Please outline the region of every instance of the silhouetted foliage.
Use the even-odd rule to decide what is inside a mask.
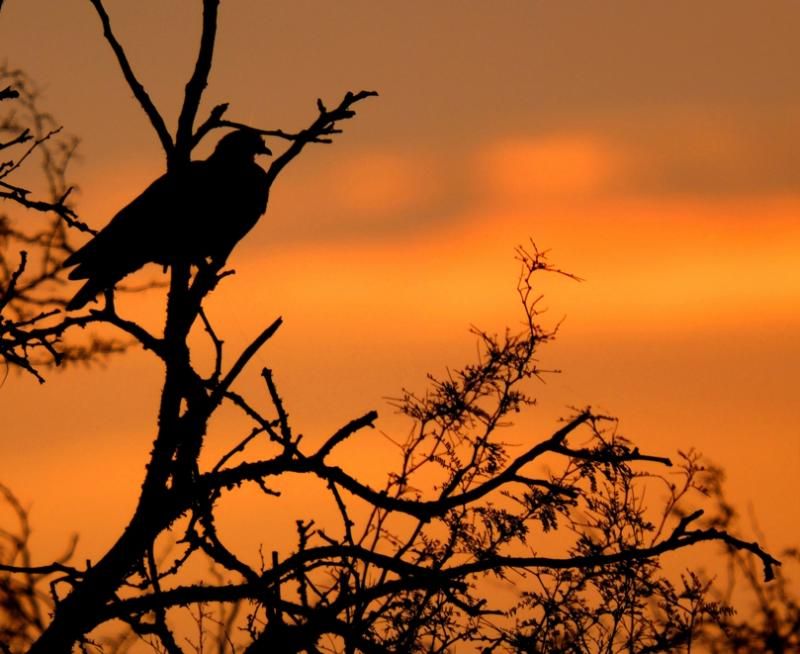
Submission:
[[[334,462],[343,445],[376,425],[377,413],[371,410],[335,430],[316,447],[301,442],[272,370],[263,368],[264,398],[247,398],[234,389],[238,378],[257,352],[282,326],[278,317],[241,352],[231,358],[202,303],[226,275],[224,258],[201,248],[186,258],[175,252],[136,258],[137,267],[151,260],[169,265],[170,278],[163,334],[153,333],[115,309],[113,286],[129,269],[95,275],[91,294],[102,291],[100,308],[83,308],[83,301],[72,304],[78,311],[15,317],[4,329],[4,357],[38,375],[30,349],[41,346],[58,362],[68,350],[61,339],[76,327],[103,326],[137,342],[163,363],[165,374],[153,447],[136,509],[123,533],[101,558],[83,566],[62,561],[46,566],[30,566],[25,511],[17,510],[22,532],[0,567],[14,626],[5,650],[57,654],[104,645],[98,628],[117,620],[159,652],[187,652],[187,641],[177,635],[174,615],[187,606],[199,630],[188,650],[204,651],[204,638],[213,639],[219,652],[446,652],[467,647],[480,652],[641,652],[674,650],[689,642],[703,621],[724,621],[727,610],[709,597],[707,584],[690,571],[676,584],[661,574],[660,556],[704,542],[718,542],[759,561],[768,580],[779,563],[761,548],[717,526],[697,526],[702,512],[680,513],[685,498],[699,489],[697,457],[683,454],[677,465],[663,456],[644,453],[617,432],[617,421],[587,408],[577,410],[554,431],[543,436],[525,435],[525,447],[510,447],[503,438],[514,417],[533,403],[528,384],[543,374],[537,363],[538,348],[556,336],[540,324],[535,278],[542,273],[560,274],[535,247],[518,250],[521,268],[518,290],[524,327],[498,335],[475,329],[479,350],[476,362],[431,380],[428,392],[405,392],[393,403],[412,423],[407,438],[395,440],[399,460],[381,488],[371,486]],[[137,77],[100,0],[91,0],[125,79],[163,146],[169,184],[192,171],[191,152],[206,135],[220,128],[246,129],[286,144],[264,173],[264,197],[283,169],[310,143],[328,143],[371,92],[347,93],[333,109],[318,100],[316,119],[301,131],[270,130],[226,119],[228,104],[219,104],[198,122],[200,102],[211,67],[219,0],[204,0],[201,43],[173,134]],[[336,526],[316,524],[314,516],[298,515],[294,549],[282,555],[275,549],[256,566],[218,533],[219,501],[251,483],[272,497],[283,479],[298,475],[322,483],[338,516]],[[251,424],[246,435],[224,434],[230,450],[212,466],[200,469],[199,454],[208,434],[209,420],[224,403],[239,409]],[[75,250],[66,241],[67,229],[88,230],[66,204],[65,189],[42,210],[56,214],[57,252],[44,268],[52,282],[63,278],[61,263]],[[188,343],[191,332],[204,329],[216,354],[212,372],[204,374],[195,367]],[[13,268],[8,268],[5,309],[29,301]],[[645,507],[644,489],[661,483],[668,490],[662,509]],[[59,285],[44,305],[64,307],[73,287]],[[169,532],[180,535],[166,554],[156,546]],[[190,571],[195,560],[211,571],[199,583]],[[105,643],[105,651],[123,651],[132,641],[123,639]],[[12,188],[6,198],[23,205],[31,199]],[[51,583],[49,598],[40,592],[44,579]],[[48,251],[40,238],[31,244]]]
[[[40,107],[39,92],[24,73],[4,66],[0,68],[0,127],[0,151],[5,159],[0,164],[0,208],[10,210],[0,214],[0,357],[6,365],[25,370],[43,382],[39,367],[77,361],[88,362],[125,349],[119,339],[94,337],[64,342],[64,333],[75,321],[60,319],[60,311],[66,303],[67,289],[62,263],[74,250],[70,229],[86,232],[91,231],[78,217],[69,197],[74,187],[67,182],[67,172],[78,145],[77,139],[64,134],[54,117]],[[35,158],[40,158],[38,185],[43,188],[28,189],[16,181],[19,175],[27,172]]]
[[[726,612],[718,621],[703,625],[700,640],[711,654],[766,652],[773,654],[786,654],[800,651],[800,598],[782,566],[776,569],[776,579],[765,584],[755,562],[734,549],[726,549],[727,579],[718,580],[710,588],[710,594],[725,604],[734,605],[734,590],[741,596],[746,596],[747,602],[737,602],[738,610]],[[742,531],[740,514],[726,497],[724,490],[724,472],[720,469],[710,465],[704,485],[716,505],[708,522],[713,528]],[[792,566],[795,576],[800,568],[800,551],[795,547],[781,552],[783,562]]]
[[[53,604],[47,585],[54,575],[72,571],[65,565],[72,555],[75,543],[74,538],[62,556],[49,566],[32,567],[32,555],[30,543],[31,531],[28,512],[9,489],[0,484],[0,507],[9,514],[9,521],[4,520],[5,527],[0,530],[0,647],[7,652],[25,651],[45,629]],[[11,525],[12,519],[17,524]]]

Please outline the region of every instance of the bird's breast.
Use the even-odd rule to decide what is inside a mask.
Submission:
[[[261,167],[252,162],[246,166],[230,166],[217,170],[203,170],[196,180],[197,184],[187,193],[180,219],[175,222],[179,232],[180,247],[190,258],[202,258],[208,256],[226,256],[241,238],[252,229],[266,209],[268,197],[268,177]]]

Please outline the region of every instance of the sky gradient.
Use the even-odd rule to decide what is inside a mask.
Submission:
[[[800,5],[792,1],[619,2],[607,3],[414,1],[399,3],[223,1],[215,60],[205,106],[231,101],[230,117],[266,128],[298,129],[313,119],[317,96],[333,105],[346,90],[378,89],[330,146],[310,146],[274,185],[267,214],[230,259],[238,275],[225,280],[208,305],[232,352],[279,314],[287,322],[249,371],[241,389],[256,395],[260,365],[273,367],[299,431],[318,439],[351,418],[377,407],[386,431],[405,429],[384,400],[406,387],[422,391],[426,374],[465,364],[475,352],[470,324],[495,332],[517,324],[515,247],[532,239],[559,265],[586,280],[544,279],[549,325],[565,318],[558,341],[541,352],[542,365],[563,370],[536,390],[541,404],[510,440],[520,443],[548,434],[570,407],[588,404],[621,417],[621,431],[651,453],[668,455],[694,446],[728,471],[730,496],[745,512],[751,507],[772,549],[798,544],[799,504],[800,446],[797,428],[800,307],[800,84],[798,80]],[[79,558],[101,554],[130,516],[151,443],[161,370],[144,352],[133,352],[100,370],[53,373],[44,387],[12,373],[0,389],[2,480],[34,507],[32,517],[43,551],[54,551],[75,530],[84,538]],[[43,87],[43,102],[84,144],[71,177],[80,187],[80,217],[98,227],[164,170],[157,140],[121,77],[88,1],[7,0],[0,17],[0,41],[8,65],[25,69]],[[199,37],[199,3],[108,0],[107,9],[138,74],[172,125]],[[162,296],[123,299],[123,310],[156,324]],[[369,467],[367,446],[349,464]]]

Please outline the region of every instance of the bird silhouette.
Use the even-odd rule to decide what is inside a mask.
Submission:
[[[254,161],[257,154],[271,154],[259,133],[249,129],[239,129],[224,136],[208,159],[190,162],[184,169],[161,176],[112,218],[108,225],[64,261],[64,267],[76,266],[69,274],[69,278],[87,280],[66,306],[67,310],[79,309],[101,292],[112,288],[123,278],[148,263],[167,265],[180,261],[202,265],[209,257],[216,263],[223,264],[236,244],[255,224],[266,209],[269,187],[268,174]]]

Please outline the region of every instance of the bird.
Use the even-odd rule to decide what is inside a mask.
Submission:
[[[221,138],[212,154],[207,159],[191,161],[183,170],[163,174],[120,211],[88,242],[65,259],[63,266],[70,269],[68,279],[87,280],[66,305],[67,310],[80,309],[102,292],[111,289],[123,278],[149,263],[166,266],[179,261],[200,265],[210,259],[222,266],[235,246],[252,228],[266,209],[269,190],[269,176],[255,161],[256,154],[272,155],[260,133],[252,129],[239,128]]]

